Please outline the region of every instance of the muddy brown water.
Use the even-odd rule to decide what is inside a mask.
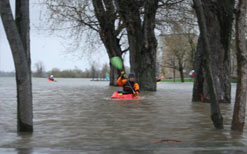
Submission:
[[[209,104],[195,103],[191,103],[192,87],[192,83],[166,83],[158,84],[158,92],[142,92],[142,101],[137,101],[111,100],[110,97],[113,92],[121,88],[115,87],[109,87],[107,82],[92,82],[88,79],[56,79],[59,81],[53,83],[49,82],[45,79],[37,78],[33,78],[33,98],[34,130],[33,134],[16,133],[16,90],[14,78],[0,78],[0,153],[16,153],[20,154],[33,153],[90,153],[97,153],[120,154],[124,153],[137,154],[160,154],[164,153],[183,154],[199,154],[210,153],[214,154],[235,153],[247,153],[247,140],[246,127],[244,133],[239,133],[230,131],[233,104],[221,104],[221,109],[224,116],[224,130],[215,130],[210,119],[210,108]],[[164,139],[175,139],[183,142],[163,142],[156,144],[152,143]],[[234,98],[236,85],[232,84],[232,95]]]

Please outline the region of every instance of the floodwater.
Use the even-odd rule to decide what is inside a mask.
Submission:
[[[225,130],[215,130],[210,119],[210,108],[209,104],[195,103],[191,102],[192,83],[166,83],[158,84],[158,92],[146,92],[141,94],[143,100],[139,101],[118,101],[110,99],[111,94],[119,87],[109,87],[107,82],[93,82],[88,79],[56,79],[59,81],[53,83],[49,82],[45,79],[33,78],[33,96],[34,130],[33,134],[23,133],[20,134],[16,133],[16,91],[14,78],[0,78],[0,153],[27,154],[52,153],[56,154],[79,153],[92,154],[96,153],[109,154],[161,154],[165,153],[180,154],[201,154],[210,153],[215,154],[236,153],[240,154],[247,153],[247,140],[246,127],[243,133],[234,132],[230,131],[233,104],[222,104],[221,107],[224,118]],[[183,142],[157,142],[164,139],[175,139]],[[232,85],[232,94],[234,97],[236,85]]]

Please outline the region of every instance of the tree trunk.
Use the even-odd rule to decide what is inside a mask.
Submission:
[[[215,1],[211,0],[202,0],[202,4],[204,9],[207,13],[205,14],[206,20],[206,24],[208,28],[208,37],[210,45],[211,50],[210,50],[212,57],[212,61],[211,65],[214,80],[215,80],[218,98],[219,102],[226,103],[231,103],[231,81],[230,50],[230,46],[231,34],[233,19],[234,0],[227,0],[223,2],[219,0]],[[204,89],[203,93],[205,101],[209,102],[210,99],[208,86],[206,82],[204,83],[207,85],[203,85],[203,89]],[[206,76],[204,72],[204,79]],[[194,94],[198,96],[198,94]]]
[[[115,86],[116,84],[117,79],[119,75],[118,76],[118,72],[116,68],[110,64],[110,84],[111,86]]]
[[[217,95],[216,85],[215,81],[213,77],[212,64],[211,51],[210,44],[208,36],[206,20],[204,11],[202,5],[201,0],[193,0],[195,7],[196,12],[198,20],[198,22],[200,30],[200,34],[202,38],[204,49],[204,53],[205,59],[206,57],[204,68],[206,73],[206,79],[209,89],[210,93],[211,113],[211,118],[216,129],[223,129],[223,118],[221,114]]]
[[[247,82],[247,61],[246,40],[245,36],[246,28],[246,13],[247,1],[245,0],[239,0],[239,3],[237,8],[236,19],[236,37],[237,57],[237,68],[238,78],[236,94],[234,109],[233,117],[232,121],[232,125],[231,129],[234,130],[243,131],[244,126],[245,122],[245,114],[246,102]]]
[[[31,76],[32,78],[31,69],[31,65],[30,46],[30,28],[29,9],[29,0],[16,0],[16,20],[15,18],[16,25],[22,41],[22,43],[24,47],[27,59],[28,67],[27,73],[29,72],[30,79],[28,85],[26,86],[29,86],[30,92],[31,98],[32,100],[32,85]],[[22,106],[21,103],[18,103],[18,114],[22,114],[22,112],[26,112],[24,111],[26,110],[21,108],[26,108],[26,106]],[[28,103],[30,104],[26,104],[31,107],[30,108],[31,113],[28,114],[30,115],[28,116],[33,117],[32,112],[32,101]],[[19,130],[22,131],[23,125],[20,119],[19,121]],[[32,127],[31,129],[33,129]],[[25,131],[24,129],[23,131]]]
[[[125,24],[127,30],[130,49],[130,57],[131,71],[135,72],[137,81],[140,85],[141,90],[156,91],[156,74],[155,70],[156,66],[156,55],[157,41],[155,37],[154,31],[155,25],[155,17],[158,6],[158,0],[146,1],[144,3],[144,19],[142,22],[140,11],[140,2],[136,0],[132,1],[121,0],[117,0],[116,2],[119,12],[121,18]]]
[[[97,0],[93,0],[93,3],[95,14],[99,22],[100,26],[100,32],[99,30],[100,37],[107,51],[109,58],[110,59],[115,56],[122,58],[122,52],[119,40],[117,37],[118,33],[116,33],[115,26],[115,21],[117,17],[115,15],[115,9],[112,0],[107,0],[101,1]],[[118,76],[120,75],[120,71],[119,71],[111,65],[110,66],[110,85],[116,85],[116,81]],[[104,9],[104,4],[106,6]]]
[[[26,54],[29,66],[31,66],[30,51],[30,25],[27,23],[30,23],[29,16],[29,0],[16,0],[16,11],[15,16],[16,14],[16,19],[15,19],[18,30],[19,33],[23,43],[23,45],[26,51]]]
[[[179,70],[180,74],[181,82],[184,83],[184,75],[183,70],[184,70],[182,65],[179,61]]]
[[[8,0],[0,0],[0,6],[1,16],[4,27],[11,49],[15,65],[16,72],[17,94],[18,107],[17,108],[17,127],[18,131],[25,132],[33,132],[33,123],[32,118],[33,120],[32,107],[32,93],[31,78],[30,63],[29,40],[29,0],[22,0],[21,5],[18,1],[18,7],[17,11],[21,14],[18,20],[18,28],[14,20],[13,15],[11,11],[10,5]]]
[[[192,101],[195,102],[204,101],[203,96],[203,85],[204,81],[203,70],[203,44],[201,36],[199,36],[198,41],[196,53],[195,58],[194,68],[195,70],[195,77],[194,81],[193,90]]]

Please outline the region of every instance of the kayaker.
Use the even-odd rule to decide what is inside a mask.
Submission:
[[[189,73],[189,76],[192,78],[196,77],[195,76],[195,70],[191,70]]]
[[[157,77],[156,78],[156,82],[160,82],[161,80],[161,78]]]
[[[119,77],[117,81],[117,85],[123,87],[123,94],[132,94],[132,93],[136,95],[139,95],[139,84],[135,82],[135,75],[134,73],[130,73],[128,74],[128,78],[126,78],[126,76],[125,72],[122,72],[120,77]]]
[[[54,79],[53,75],[50,75],[49,79],[50,81],[54,81]]]

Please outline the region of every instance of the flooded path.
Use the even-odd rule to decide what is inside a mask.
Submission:
[[[195,103],[191,103],[192,87],[192,83],[166,83],[158,84],[158,92],[145,92],[141,94],[143,101],[116,101],[110,99],[111,94],[119,87],[109,87],[107,82],[92,82],[87,79],[58,79],[58,82],[52,83],[48,82],[44,79],[33,78],[34,120],[34,132],[32,135],[28,134],[16,134],[16,95],[15,82],[14,78],[0,78],[0,153],[83,153],[98,153],[119,154],[123,153],[138,154],[148,154],[171,153],[188,154],[192,153],[196,154],[213,153],[211,154],[236,153],[240,154],[247,152],[247,136],[246,132],[247,126],[242,134],[230,131],[233,104],[221,104],[221,108],[224,119],[225,130],[215,130],[210,119],[210,108],[209,104]],[[154,142],[167,138],[180,140],[184,142],[163,142],[159,144],[151,144]],[[232,95],[234,98],[236,85],[232,85]]]

